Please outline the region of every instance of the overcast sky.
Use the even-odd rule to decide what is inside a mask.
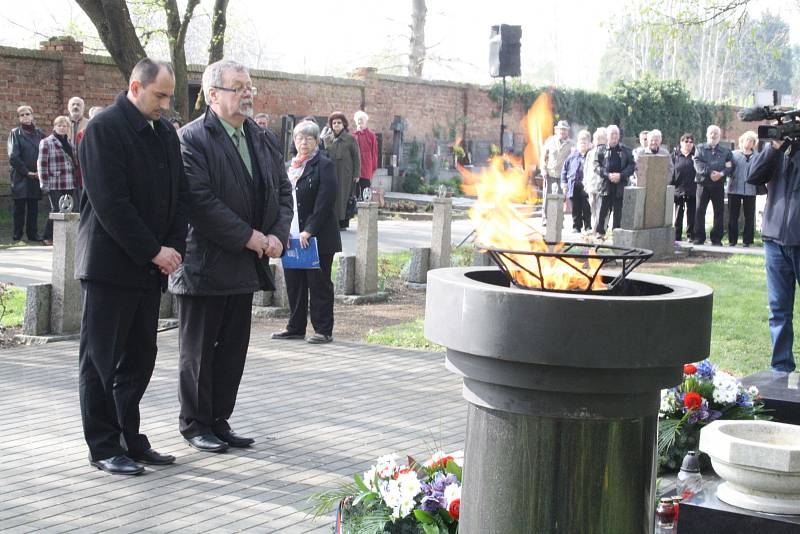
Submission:
[[[426,45],[430,47],[424,78],[488,83],[488,39],[490,25],[503,23],[521,25],[523,29],[522,46],[523,79],[534,84],[548,72],[559,85],[595,89],[597,81],[597,68],[608,37],[608,29],[603,22],[625,4],[622,0],[549,2],[541,4],[526,0],[427,0]],[[296,73],[328,75],[342,75],[358,66],[390,67],[406,61],[400,54],[406,53],[411,0],[378,1],[374,0],[307,0],[300,2],[265,0],[231,0],[228,11],[229,35],[236,33],[226,53],[235,59],[238,54],[247,65]],[[32,2],[7,2],[0,16],[5,29],[0,35],[0,44],[37,49],[39,41],[71,27],[93,32],[92,24],[73,0],[36,0]],[[199,58],[207,45],[208,17],[212,0],[203,0],[190,34]],[[788,8],[782,14],[794,29],[792,41],[800,45],[800,11]],[[763,8],[776,5],[760,0],[756,0],[751,10],[756,14]]]

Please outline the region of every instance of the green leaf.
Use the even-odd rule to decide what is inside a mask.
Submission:
[[[450,524],[454,522],[453,518],[447,510],[443,508],[439,508],[438,512],[440,516],[446,524]]]
[[[368,488],[359,474],[354,474],[354,480],[359,489],[366,492],[370,492],[370,489]]]
[[[436,524],[431,524],[423,523],[422,525],[422,529],[424,533],[425,534],[440,534],[440,529],[438,525]]]
[[[414,509],[413,511],[415,518],[419,521],[424,524],[436,524],[436,518],[432,515],[424,510],[418,509]]]
[[[457,478],[460,483],[462,479],[462,468],[453,460],[449,460],[445,467],[445,471],[449,473],[454,474]]]

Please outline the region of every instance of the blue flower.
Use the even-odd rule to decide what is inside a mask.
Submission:
[[[708,359],[701,361],[697,366],[697,371],[694,375],[699,379],[713,379],[716,372],[716,366],[711,363]]]

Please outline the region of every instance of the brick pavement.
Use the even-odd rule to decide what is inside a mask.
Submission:
[[[177,430],[177,335],[175,331],[159,334],[159,356],[154,376],[142,403],[142,428],[157,450],[178,456],[176,466],[148,467],[146,475],[135,477],[110,476],[89,466],[81,429],[77,388],[77,341],[0,351],[0,529],[4,532],[234,532],[238,531],[294,533],[331,531],[332,517],[312,522],[306,511],[307,496],[368,467],[377,456],[391,452],[408,453],[424,457],[436,443],[449,451],[463,448],[466,406],[461,397],[460,379],[444,370],[442,355],[341,342],[316,347],[299,341],[271,341],[266,333],[254,333],[232,426],[240,433],[258,439],[252,449],[234,449],[224,454],[204,454],[185,445]]]

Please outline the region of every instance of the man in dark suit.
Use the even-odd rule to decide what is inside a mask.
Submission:
[[[249,447],[255,440],[235,434],[229,425],[244,367],[250,333],[252,296],[256,290],[274,288],[268,260],[282,256],[293,214],[292,196],[277,139],[271,132],[261,130],[251,117],[255,91],[246,68],[234,61],[223,60],[207,66],[202,78],[203,90],[208,107],[204,115],[180,129],[181,149],[190,192],[190,214],[185,263],[170,277],[170,289],[178,298],[180,333],[179,396],[181,405],[179,428],[186,441],[197,450],[221,453],[229,447]]]
[[[83,303],[79,365],[80,398],[84,432],[89,449],[91,465],[113,474],[139,474],[144,470],[140,463],[163,465],[175,462],[173,456],[156,452],[140,430],[139,403],[147,387],[155,365],[157,322],[161,290],[166,287],[166,277],[181,264],[187,229],[188,194],[177,135],[161,112],[168,107],[175,88],[174,74],[168,64],[145,58],[134,67],[129,83],[129,90],[118,95],[114,104],[96,116],[87,127],[79,152],[85,187],[76,250],[76,277],[82,281]]]

